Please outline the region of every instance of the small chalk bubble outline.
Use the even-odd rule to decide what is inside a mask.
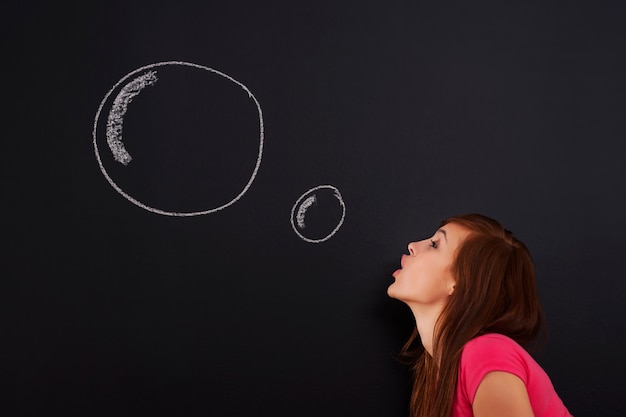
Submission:
[[[101,102],[95,116],[92,134],[94,150],[99,167],[104,176],[113,188],[120,194],[132,203],[148,211],[158,214],[176,217],[189,217],[209,214],[217,212],[230,206],[237,202],[248,190],[256,177],[262,159],[264,140],[264,129],[262,111],[259,102],[249,89],[245,85],[226,74],[217,70],[202,65],[181,61],[165,61],[144,66],[136,69],[127,74],[118,81],[107,93]],[[244,90],[253,101],[257,108],[259,119],[259,151],[254,169],[247,183],[241,191],[230,201],[220,206],[206,210],[190,212],[175,212],[162,210],[157,208],[151,207],[137,200],[125,192],[114,182],[105,169],[98,149],[97,136],[98,121],[105,105],[112,93],[123,83],[130,78],[139,73],[150,69],[172,65],[186,66],[204,70],[223,77],[237,85]],[[138,95],[141,89],[137,90]]]
[[[346,212],[346,207],[341,195],[341,194],[337,188],[331,185],[319,185],[321,186],[314,187],[308,190],[300,196],[292,208],[290,221],[293,229],[298,236],[305,241],[311,243],[320,243],[328,240],[340,229],[344,221]],[[297,221],[300,225],[300,219],[304,225],[304,217],[306,209],[308,209],[313,202],[311,199],[316,197],[314,196],[308,198],[302,202],[303,199],[309,194],[320,189],[328,189],[332,190],[334,195],[337,199],[342,209],[342,216],[336,227],[326,236],[320,239],[310,239],[301,234],[294,222],[294,215],[296,212],[296,208],[298,208],[297,216],[301,216]],[[306,204],[309,204],[304,208],[302,207]]]
[[[122,135],[124,116],[128,110],[128,106],[134,97],[138,95],[145,87],[153,85],[157,82],[156,71],[148,71],[148,72],[136,78],[122,88],[119,94],[115,98],[107,119],[106,132],[107,142],[115,160],[125,165],[131,162],[132,158],[125,148],[123,142]]]

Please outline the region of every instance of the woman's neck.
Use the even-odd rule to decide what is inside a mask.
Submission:
[[[434,332],[436,323],[443,309],[443,305],[431,305],[427,306],[419,305],[409,305],[415,318],[417,330],[420,336],[421,342],[425,349],[432,357],[433,355]]]

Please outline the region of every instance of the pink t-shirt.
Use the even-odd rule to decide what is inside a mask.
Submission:
[[[479,385],[482,380],[490,371],[502,371],[512,373],[521,379],[526,386],[530,401],[535,417],[571,417],[571,415],[557,394],[547,374],[530,355],[527,351],[513,340],[501,334],[486,334],[469,341],[464,347],[460,359],[458,380],[452,412],[452,417],[473,417],[472,404]]]

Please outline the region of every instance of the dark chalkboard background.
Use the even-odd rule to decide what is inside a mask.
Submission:
[[[625,414],[626,290],[626,161],[623,141],[626,133],[626,5],[622,2],[494,2],[338,1],[327,2],[259,1],[131,2],[3,2],[0,11],[2,57],[2,166],[4,269],[0,283],[2,416],[407,416],[408,371],[392,358],[410,334],[412,317],[407,307],[385,295],[408,241],[428,236],[444,217],[463,212],[481,212],[497,218],[527,243],[535,257],[540,291],[548,317],[550,336],[546,349],[537,356],[574,416],[613,416]],[[123,198],[104,178],[95,156],[92,136],[95,114],[108,91],[126,74],[147,65],[171,60],[189,62],[221,71],[250,88],[263,111],[264,147],[258,174],[246,193],[233,205],[209,215],[181,218],[151,213]],[[221,116],[238,134],[202,135],[236,86],[225,83],[213,90],[196,80],[181,88],[164,83],[146,88],[128,107],[128,146],[137,145],[132,164],[141,164],[143,150],[157,158],[124,185],[173,210],[217,204],[246,183],[259,148],[258,124],[252,101],[245,95]],[[322,243],[307,243],[294,232],[290,220],[291,208],[304,192],[323,183],[338,187],[347,209],[344,223],[333,237]],[[206,167],[209,173],[201,182],[193,178]]]

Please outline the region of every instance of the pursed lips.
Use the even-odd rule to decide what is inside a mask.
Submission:
[[[401,267],[395,271],[393,271],[395,272],[391,275],[395,277],[402,269],[404,266],[404,261],[406,256],[407,255],[403,254],[400,261]]]

